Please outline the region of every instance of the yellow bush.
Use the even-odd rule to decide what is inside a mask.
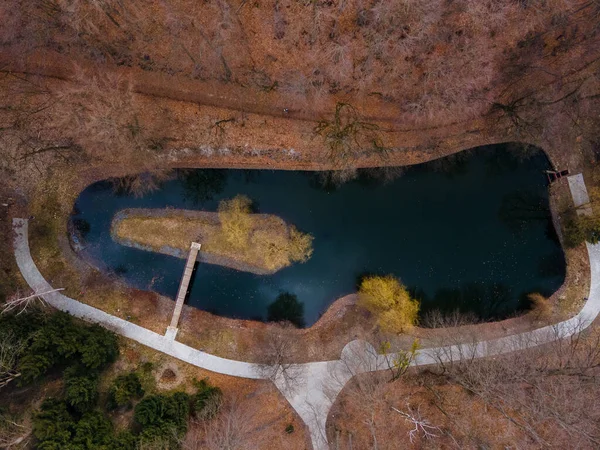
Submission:
[[[312,243],[313,237],[309,234],[299,232],[294,226],[290,226],[288,236],[287,227],[284,222],[279,219],[280,223],[254,231],[251,238],[251,243],[252,251],[257,252],[257,258],[263,259],[263,265],[269,269],[276,269],[288,266],[295,262],[304,262],[308,260],[312,253]]]
[[[243,195],[239,195],[229,200],[224,200],[219,203],[218,211],[222,232],[226,242],[237,251],[250,255],[253,261],[261,261],[261,266],[271,270],[276,270],[290,265],[294,262],[306,262],[312,254],[312,236],[299,231],[293,226],[288,227],[282,219],[272,216],[258,219],[251,214],[251,200]]]
[[[360,284],[358,305],[368,310],[377,317],[378,323],[382,330],[389,332],[402,332],[410,328],[416,324],[419,308],[419,302],[411,298],[407,290],[395,277],[389,275],[384,277],[378,276],[366,277]]]
[[[224,200],[220,202],[218,209],[218,214],[222,229],[226,239],[234,248],[240,249],[247,248],[250,231],[252,226],[251,214],[251,200],[247,197],[243,195],[238,195],[230,200]]]
[[[286,235],[280,232],[279,233],[266,229],[260,229],[255,231],[252,237],[252,249],[259,254],[257,256],[262,259],[265,267],[271,270],[289,265],[290,260],[288,250],[289,241]]]
[[[312,256],[313,250],[312,246],[313,236],[309,234],[298,231],[294,225],[290,226],[289,247],[289,256],[291,262],[306,262]]]

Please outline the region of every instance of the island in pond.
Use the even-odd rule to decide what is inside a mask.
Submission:
[[[197,211],[174,209],[140,209],[134,208],[121,210],[114,217],[111,228],[111,233],[114,240],[120,244],[145,250],[157,252],[186,259],[192,241],[200,243],[199,261],[225,266],[238,270],[260,274],[271,274],[296,262],[306,262],[312,254],[312,235],[301,232],[275,215],[263,214],[255,214],[251,212],[251,200],[240,195],[228,200],[221,201],[217,212]]]

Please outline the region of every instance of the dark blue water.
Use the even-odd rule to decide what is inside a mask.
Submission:
[[[271,276],[260,276],[202,263],[196,272],[188,302],[192,306],[230,317],[265,319],[268,306],[283,292],[295,294],[304,306],[304,319],[307,325],[312,325],[333,301],[356,290],[357,279],[364,274],[395,274],[421,299],[423,312],[432,309],[470,311],[485,319],[503,318],[527,307],[524,295],[534,291],[549,295],[563,283],[565,268],[564,257],[554,234],[548,209],[547,180],[543,172],[549,164],[541,151],[526,156],[509,153],[504,146],[490,146],[471,150],[433,163],[410,167],[401,178],[388,183],[378,181],[367,174],[336,189],[322,185],[314,172],[203,169],[192,171],[164,184],[161,190],[141,198],[115,193],[110,182],[98,182],[83,191],[76,203],[74,219],[91,224],[85,235],[86,255],[136,288],[155,290],[174,299],[185,260],[125,247],[113,242],[110,236],[110,223],[116,211],[132,207],[155,208],[169,207],[215,211],[220,200],[244,193],[252,199],[258,212],[278,215],[302,231],[314,235],[314,254],[308,262],[288,267]]]

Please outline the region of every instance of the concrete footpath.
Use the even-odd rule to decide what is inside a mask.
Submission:
[[[329,450],[325,432],[328,413],[335,399],[348,380],[358,373],[387,369],[396,355],[379,355],[370,344],[360,341],[351,341],[343,350],[339,360],[308,363],[295,365],[278,374],[274,382],[308,427],[314,450]],[[590,263],[591,275],[590,290],[587,301],[580,312],[571,319],[528,332],[482,342],[424,349],[419,350],[412,365],[424,365],[497,355],[529,348],[573,335],[588,327],[600,313],[600,244],[593,245],[588,243],[587,247]],[[56,292],[43,295],[44,300],[57,309],[67,312],[78,318],[97,323],[118,334],[198,367],[218,373],[245,378],[260,379],[267,373],[261,365],[217,357],[177,342],[172,336],[164,336],[156,333]],[[52,288],[39,271],[31,256],[28,240],[28,221],[24,219],[13,219],[15,259],[23,277],[35,293],[49,292]],[[576,207],[590,203],[581,174],[569,178],[569,184]]]

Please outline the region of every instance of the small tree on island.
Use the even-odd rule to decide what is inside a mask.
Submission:
[[[293,224],[289,229],[290,239],[289,237],[288,251],[290,260],[294,262],[306,262],[312,256],[313,250],[312,244],[314,237],[307,233],[300,232]]]
[[[306,262],[311,256],[313,251],[312,246],[313,237],[309,234],[306,234],[299,231],[292,225],[288,227],[281,221],[281,227],[272,227],[264,229],[258,229],[253,233],[249,242],[259,254],[258,255],[264,266],[270,269],[276,269],[287,266],[295,262]]]
[[[378,324],[384,332],[399,333],[411,328],[417,323],[418,314],[420,305],[418,301],[411,298],[405,286],[400,283],[398,279],[390,275],[386,276],[375,276],[365,277],[360,284],[359,293],[358,305],[372,313],[377,319]]]
[[[248,247],[248,240],[252,225],[251,216],[250,217],[252,203],[251,199],[243,195],[239,195],[229,200],[222,200],[219,205],[218,210],[218,214],[223,232],[227,240],[233,247],[241,249]]]
[[[252,200],[245,195],[238,195],[229,200],[222,200],[218,207],[218,214],[221,227],[221,236],[213,242],[209,242],[208,246],[212,248],[216,244],[239,253],[245,253],[249,258],[270,270],[277,270],[297,262],[305,262],[311,257],[313,250],[312,245],[313,237],[309,234],[300,232],[295,226],[286,224],[281,218],[275,216],[252,214]]]

